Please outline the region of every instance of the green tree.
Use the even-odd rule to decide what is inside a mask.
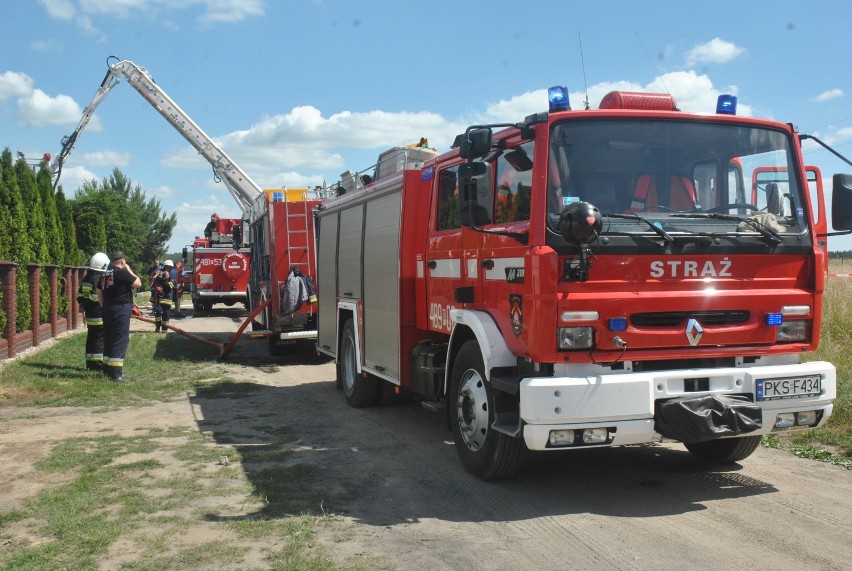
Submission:
[[[42,200],[36,175],[32,168],[22,156],[15,164],[16,176],[27,214],[27,232],[31,245],[33,259],[32,261],[42,265],[52,262],[47,245],[45,222],[42,206]],[[39,312],[40,322],[44,323],[48,321],[50,316],[50,285],[46,271],[42,268],[40,272],[40,295]]]
[[[62,237],[56,205],[55,195],[49,167],[44,160],[37,174],[37,184],[41,198],[43,215],[45,220],[45,237],[51,263],[58,265],[63,265],[63,244]]]
[[[73,216],[73,210],[69,202],[65,199],[62,187],[60,185],[55,196],[58,220],[61,231],[62,249],[62,259],[61,264],[66,265],[84,265],[84,256],[78,247]]]
[[[10,240],[8,255],[9,259],[19,263],[16,285],[17,298],[16,309],[16,331],[20,332],[29,328],[32,321],[32,310],[29,299],[28,276],[27,264],[33,261],[32,251],[28,234],[26,207],[22,198],[13,162],[12,154],[9,148],[5,148],[0,158],[2,176],[0,201],[8,208],[9,214],[8,225],[2,230],[8,233]]]
[[[105,223],[107,254],[120,249],[126,254],[131,265],[140,268],[163,253],[177,221],[175,213],[167,217],[162,211],[159,201],[155,199],[147,199],[139,184],[135,185],[116,167],[111,176],[104,178],[101,184],[94,180],[85,182],[77,191],[72,204],[75,221],[85,212],[94,212],[102,215]]]
[[[77,235],[77,240],[78,246],[86,256],[90,257],[97,252],[107,252],[107,237],[105,223],[104,219],[100,213],[92,211],[84,211],[76,219],[75,224]]]

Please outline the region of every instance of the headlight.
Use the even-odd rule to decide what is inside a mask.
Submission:
[[[784,322],[778,326],[777,339],[778,343],[801,342],[806,341],[809,321],[807,320],[792,320]]]
[[[587,349],[593,347],[594,343],[594,332],[592,327],[566,327],[562,328],[558,328],[558,344],[559,350],[570,350]]]

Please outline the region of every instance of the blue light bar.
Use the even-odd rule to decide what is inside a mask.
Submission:
[[[550,112],[570,110],[570,105],[567,87],[563,86],[555,86],[548,89],[549,109]]]
[[[783,322],[783,313],[770,313],[766,315],[766,324],[769,326],[780,326]]]
[[[736,115],[737,99],[736,95],[727,94],[723,94],[718,96],[716,113],[721,114]]]
[[[627,328],[627,319],[623,317],[617,318],[610,318],[608,321],[608,327],[610,331],[625,331]]]

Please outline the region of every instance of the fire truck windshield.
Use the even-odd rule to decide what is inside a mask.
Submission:
[[[551,130],[548,167],[548,226],[555,232],[560,211],[573,202],[584,201],[599,207],[604,223],[602,233],[614,236],[644,234],[656,239],[663,232],[671,237],[700,235],[709,236],[729,235],[743,241],[783,241],[806,232],[806,202],[799,184],[790,139],[784,132],[758,126],[691,121],[628,119],[594,119],[557,122]]]

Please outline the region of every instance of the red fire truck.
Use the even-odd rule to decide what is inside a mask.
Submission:
[[[319,350],[337,359],[337,380],[351,406],[373,405],[381,387],[416,397],[428,408],[445,413],[463,466],[482,480],[511,476],[522,462],[523,450],[562,451],[679,440],[693,455],[712,462],[737,462],[749,456],[770,431],[821,426],[831,414],[836,392],[836,368],[828,362],[799,362],[799,355],[817,348],[822,313],[827,227],[820,175],[803,164],[799,135],[792,125],[735,115],[736,98],[721,95],[717,115],[681,113],[671,95],[621,92],[608,93],[596,110],[570,110],[565,87],[549,89],[550,109],[515,124],[472,126],[459,136],[452,150],[420,165],[404,160],[403,170],[377,174],[368,185],[324,202],[319,212]],[[834,176],[833,228],[852,230],[852,175]]]
[[[196,237],[191,246],[184,247],[182,254],[184,266],[193,269],[191,279],[191,298],[195,312],[210,312],[214,304],[220,303],[230,306],[241,302],[248,307],[247,298],[247,288],[249,277],[249,259],[251,248],[242,247],[241,230],[242,220],[238,218],[220,218],[214,214],[210,224],[215,224],[209,237]]]
[[[251,308],[257,308],[269,299],[269,305],[257,315],[253,324],[253,333],[268,336],[270,354],[279,355],[300,347],[313,350],[316,337],[317,302],[314,281],[316,274],[316,246],[315,213],[322,201],[319,191],[305,188],[265,190],[268,199],[256,201],[251,210],[251,241],[253,245],[251,260],[251,276],[248,289]]]

